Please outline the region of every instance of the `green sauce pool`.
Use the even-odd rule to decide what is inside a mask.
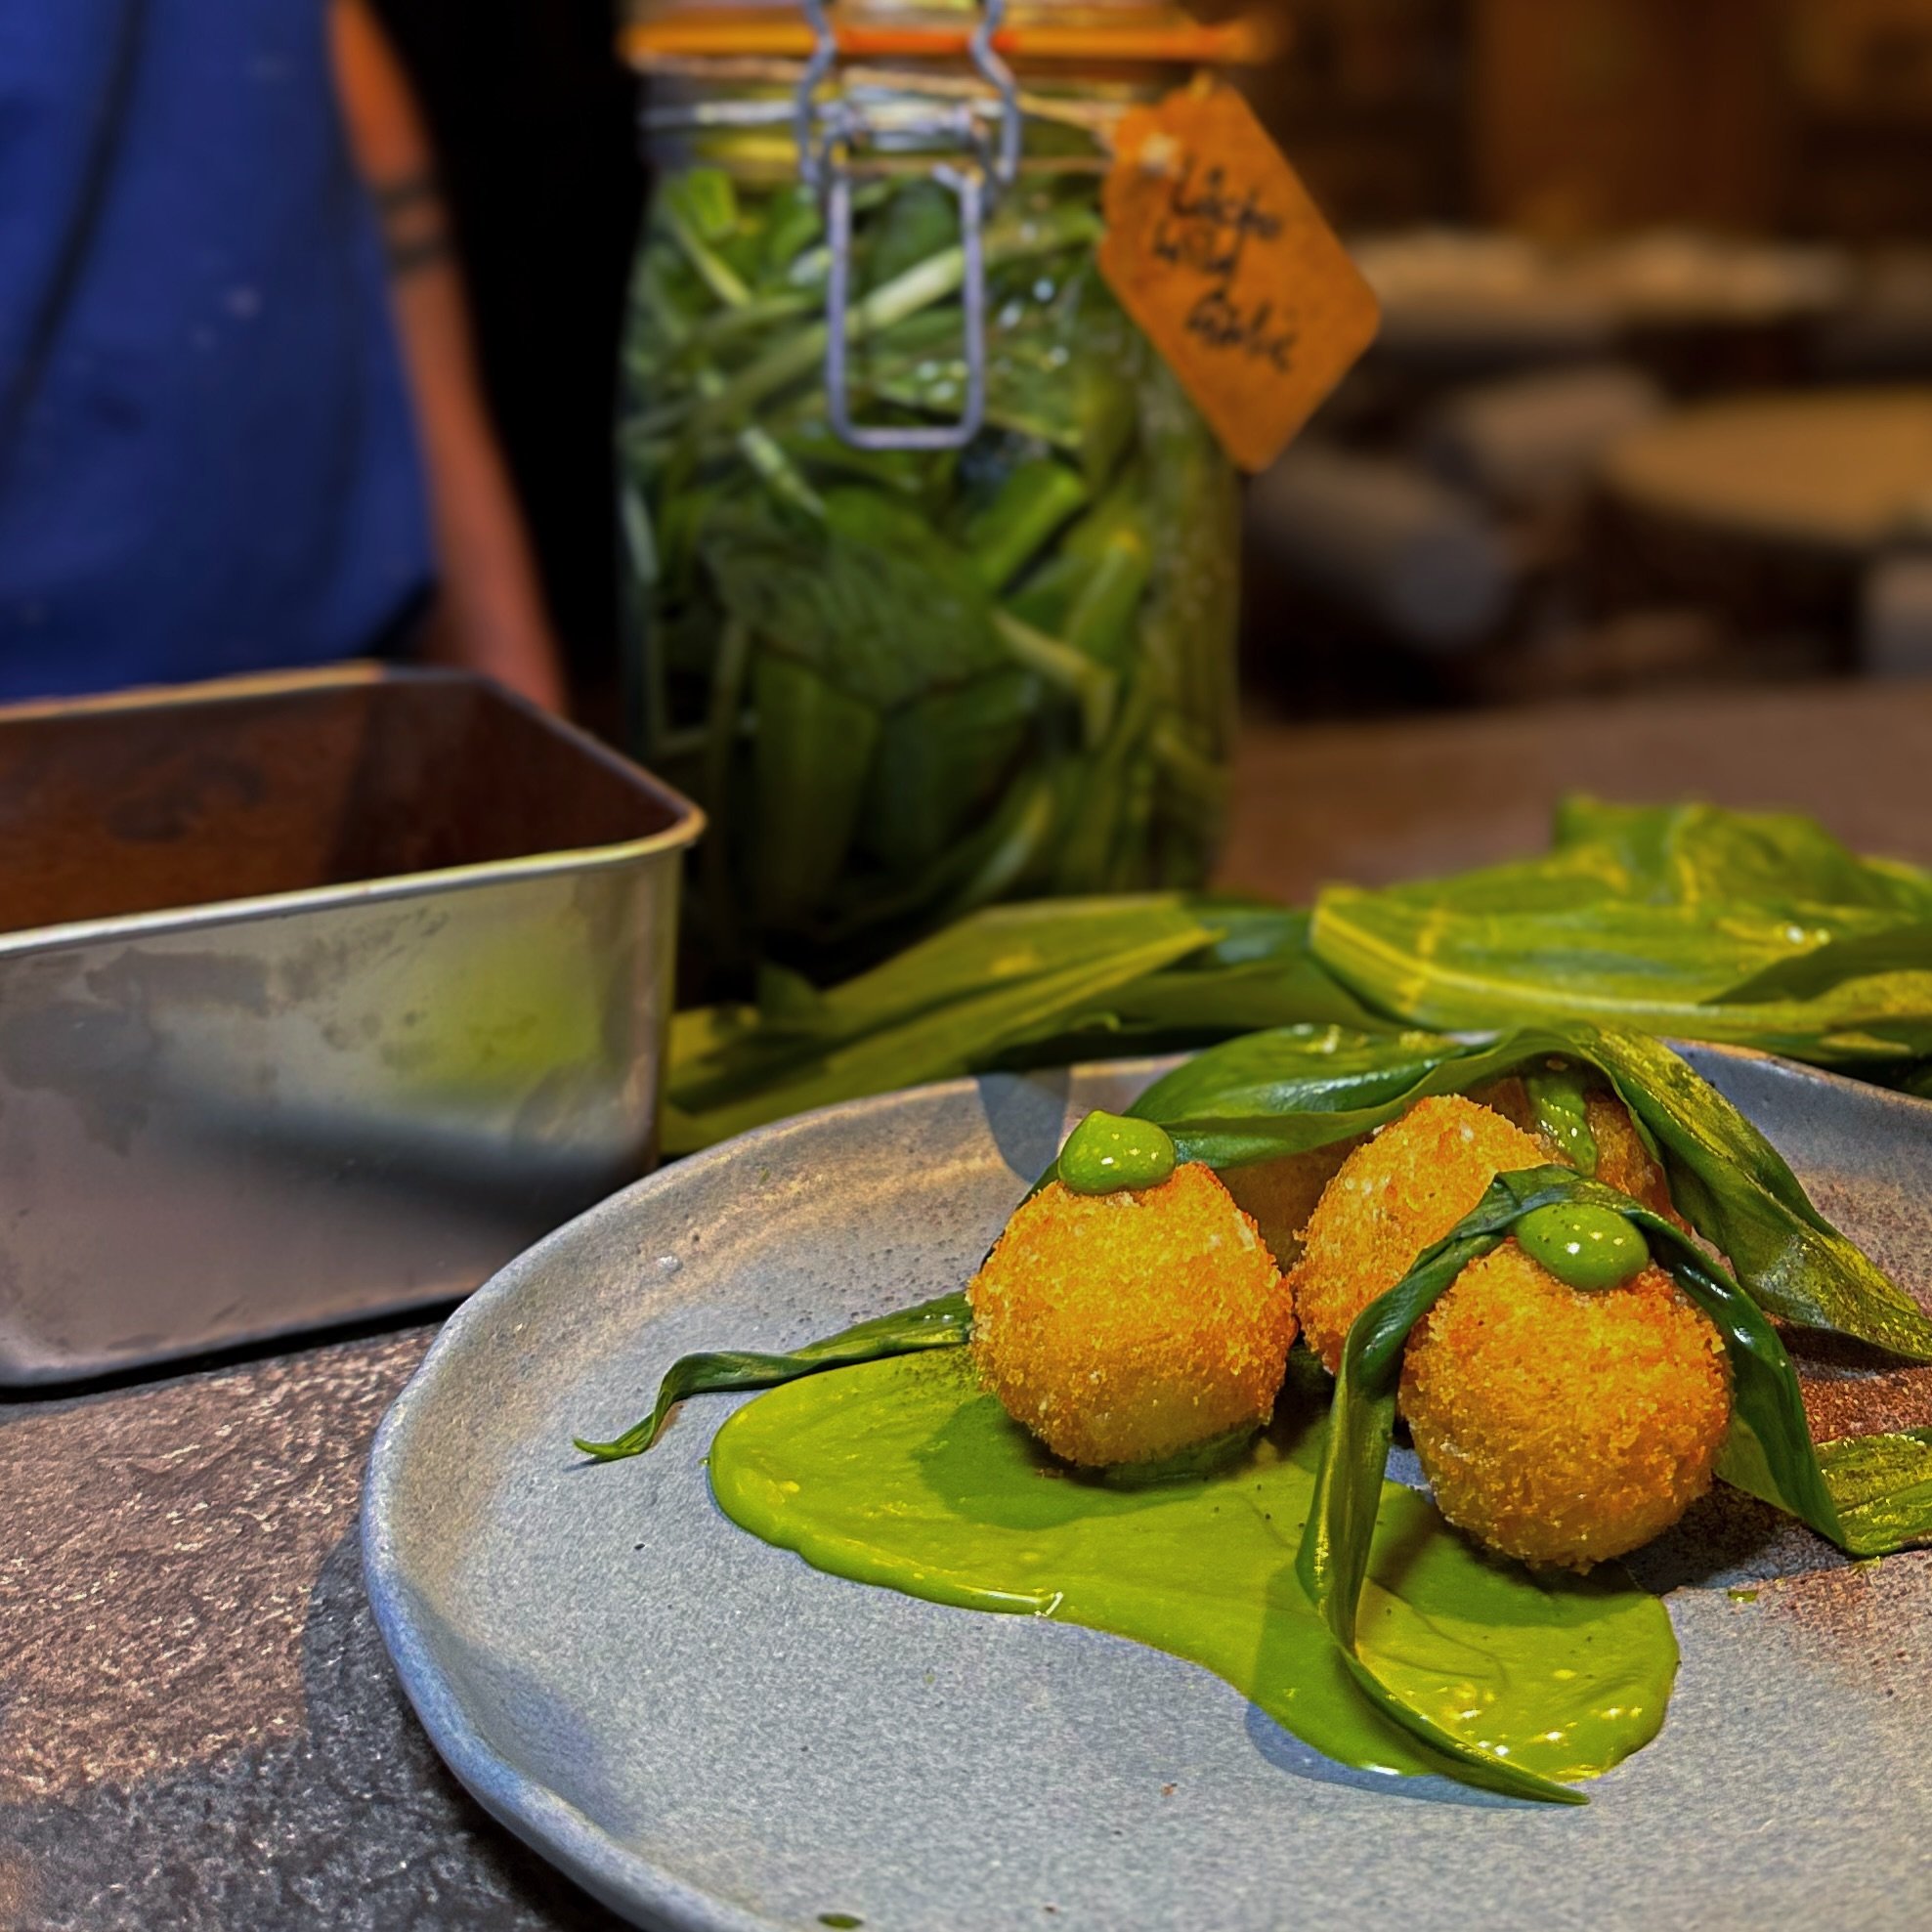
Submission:
[[[1118,1487],[1055,1462],[980,1388],[966,1351],[945,1350],[818,1375],[768,1392],[736,1412],[717,1433],[708,1461],[713,1495],[735,1524],[831,1572],[946,1604],[1077,1622],[1163,1649],[1212,1670],[1307,1743],[1345,1764],[1401,1775],[1438,1769],[1358,1694],[1294,1575],[1294,1560],[1312,1497],[1326,1412],[1290,1383],[1273,1427],[1214,1474],[1142,1488]],[[1592,1777],[1646,1744],[1661,1725],[1678,1655],[1664,1608],[1608,1565],[1586,1578],[1539,1579],[1521,1567],[1479,1556],[1417,1492],[1386,1483],[1359,1625],[1364,1655],[1437,1722],[1551,1778]]]

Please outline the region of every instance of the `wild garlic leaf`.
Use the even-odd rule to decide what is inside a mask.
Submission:
[[[1659,1154],[1676,1207],[1724,1254],[1762,1308],[1800,1326],[1850,1335],[1910,1358],[1932,1361],[1932,1318],[1816,1209],[1782,1158],[1738,1109],[1665,1044],[1634,1031],[1554,1021],[1472,1045],[1417,1033],[1375,1036],[1343,1029],[1293,1028],[1259,1034],[1208,1050],[1143,1094],[1134,1110],[1169,1129],[1185,1158],[1224,1169],[1327,1145],[1375,1130],[1429,1095],[1462,1092],[1555,1056],[1595,1068],[1608,1079]]]

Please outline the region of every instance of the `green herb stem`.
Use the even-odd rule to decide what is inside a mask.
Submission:
[[[1070,646],[1036,629],[1002,609],[992,615],[998,635],[1014,662],[1043,677],[1079,700],[1086,743],[1092,748],[1106,740],[1120,695],[1118,677]]]
[[[681,1357],[664,1374],[651,1412],[620,1436],[606,1442],[573,1438],[575,1447],[596,1462],[623,1460],[647,1451],[658,1440],[673,1407],[691,1395],[768,1389],[812,1374],[930,1349],[962,1346],[968,1337],[969,1313],[964,1293],[955,1293],[866,1321],[790,1352],[706,1352]]]
[[[964,279],[965,251],[955,245],[938,252],[854,303],[848,312],[846,336],[855,340],[880,331],[957,293]],[[698,427],[732,420],[821,364],[829,338],[829,327],[821,322],[803,329],[773,348],[731,380],[721,394],[697,406]],[[1095,237],[1098,223],[1087,210],[1065,207],[1011,231],[989,230],[984,254],[988,269],[1059,250]]]
[[[661,209],[661,217],[680,251],[715,297],[729,308],[738,309],[750,305],[751,292],[737,275],[697,234],[678,209],[667,202]]]

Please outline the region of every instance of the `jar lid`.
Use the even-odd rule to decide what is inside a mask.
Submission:
[[[1256,13],[1214,23],[1198,21],[1178,6],[1132,0],[1023,0],[1009,6],[992,43],[997,54],[1020,66],[1051,64],[1156,64],[1193,67],[1260,64],[1277,53],[1283,35],[1275,19]],[[661,62],[718,59],[805,60],[813,50],[812,32],[797,4],[744,4],[744,0],[645,0],[633,7],[620,44],[630,63],[647,69]],[[951,60],[966,56],[978,9],[964,0],[833,0],[828,11],[841,57],[859,60]]]

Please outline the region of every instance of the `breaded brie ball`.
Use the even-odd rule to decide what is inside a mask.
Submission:
[[[1443,1517],[1489,1546],[1525,1562],[1587,1569],[1592,1564],[1633,1550],[1667,1528],[1707,1489],[1731,1415],[1729,1365],[1718,1331],[1660,1268],[1650,1265],[1618,1288],[1578,1290],[1559,1280],[1511,1241],[1466,1268],[1409,1335],[1398,1399]]]
[[[1252,1218],[1278,1266],[1285,1268],[1300,1257],[1303,1245],[1302,1233],[1329,1181],[1362,1139],[1359,1136],[1328,1145],[1220,1171],[1220,1177],[1237,1205]]]
[[[1307,1224],[1303,1257],[1287,1278],[1309,1346],[1334,1373],[1350,1327],[1361,1310],[1397,1283],[1423,1250],[1447,1234],[1479,1202],[1497,1174],[1549,1164],[1541,1144],[1493,1111],[1458,1095],[1423,1099],[1353,1151],[1330,1182]]]
[[[1212,1169],[1185,1163],[1156,1186],[1099,1194],[1074,1193],[1056,1180],[1021,1205],[968,1287],[972,1357],[985,1384],[1014,1418],[1069,1462],[1101,1467],[1159,1460],[1269,1417],[1297,1327],[1293,1302],[1252,1219],[1238,1208]]]

